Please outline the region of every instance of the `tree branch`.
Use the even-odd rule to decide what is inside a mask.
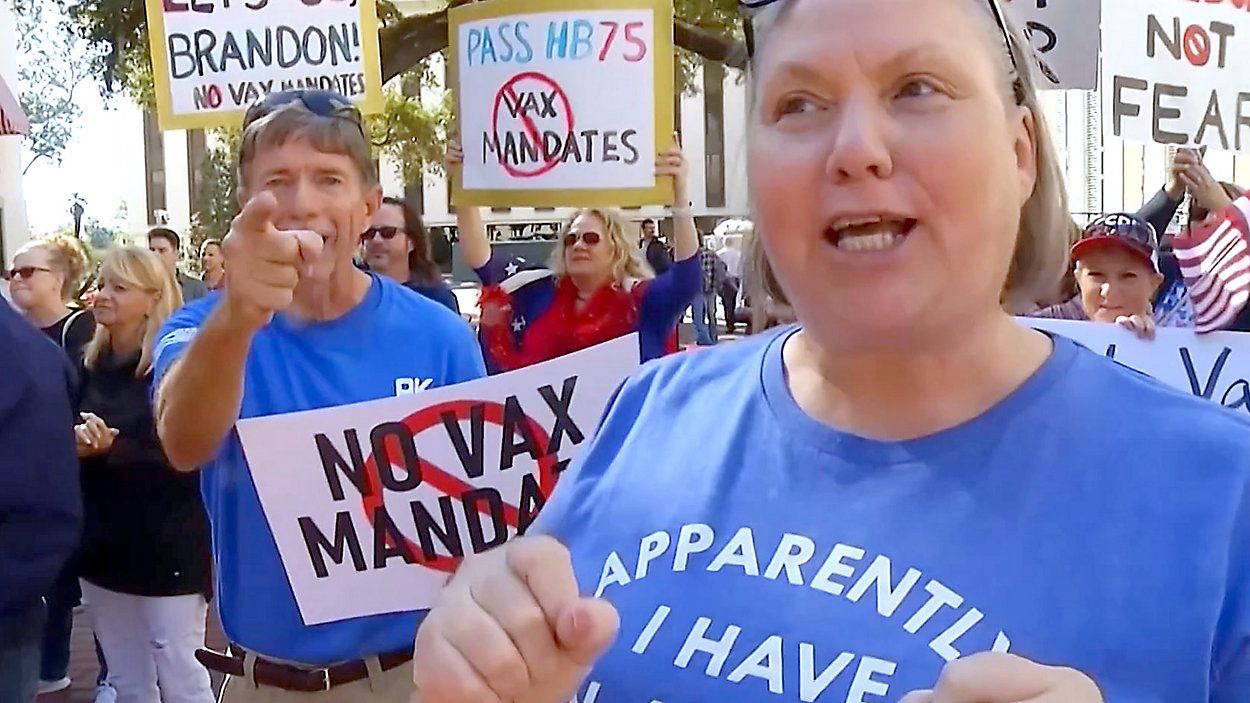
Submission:
[[[447,11],[430,14],[409,16],[379,31],[382,81],[386,82],[418,65],[427,58],[448,46]]]
[[[23,170],[22,174],[24,177],[31,167],[41,158],[48,156],[43,153],[36,153],[27,164]]]
[[[380,39],[382,78],[385,82],[413,68],[430,56],[448,47],[447,11],[432,14],[408,16],[380,30]],[[743,70],[748,65],[744,43],[722,34],[676,19],[674,37],[675,45],[710,60],[723,62],[727,66]]]
[[[674,25],[674,44],[708,60],[722,62],[728,67],[745,70],[747,66],[747,54],[745,44],[718,32],[708,30],[676,18]]]

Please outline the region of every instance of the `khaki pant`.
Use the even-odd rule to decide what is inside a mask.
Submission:
[[[369,678],[337,687],[328,692],[314,693],[291,692],[266,686],[257,687],[245,677],[229,677],[219,703],[409,703],[413,690],[413,666],[410,662],[393,669],[375,674]]]

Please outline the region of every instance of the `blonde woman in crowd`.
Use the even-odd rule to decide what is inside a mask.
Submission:
[[[676,351],[676,326],[701,286],[698,233],[686,199],[686,161],[679,147],[671,147],[657,156],[656,175],[672,177],[676,196],[674,250],[676,263],[658,276],[646,262],[632,230],[618,210],[603,208],[579,210],[560,230],[556,245],[546,269],[493,252],[478,208],[457,208],[461,255],[467,265],[474,269],[482,282],[480,339],[489,372],[495,373],[517,369],[577,351],[634,332],[639,332],[641,357],[645,361]],[[450,167],[457,168],[464,157],[458,144],[452,143],[447,154]]]
[[[159,329],[172,312],[183,304],[180,289],[157,255],[140,246],[112,249],[102,260],[95,306],[98,328],[86,348],[82,372],[81,423],[74,428],[82,467],[84,525],[80,572],[87,611],[109,667],[109,679],[120,703],[210,703],[214,700],[207,671],[195,658],[195,650],[204,645],[211,576],[208,522],[200,497],[198,477],[173,470],[158,441],[148,397],[153,349]]]

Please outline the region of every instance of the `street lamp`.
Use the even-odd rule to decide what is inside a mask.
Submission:
[[[74,228],[75,238],[80,238],[82,219],[84,212],[84,208],[81,202],[77,199],[71,204],[70,212],[74,221]]]

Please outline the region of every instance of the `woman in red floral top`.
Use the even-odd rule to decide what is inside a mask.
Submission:
[[[673,177],[676,200],[681,206],[674,208],[674,266],[656,277],[638,249],[633,228],[617,210],[601,208],[579,210],[561,229],[558,243],[546,268],[535,268],[518,259],[494,255],[478,208],[457,209],[461,254],[482,280],[480,338],[488,368],[493,373],[513,370],[561,356],[638,331],[643,362],[676,350],[676,325],[700,288],[697,230],[686,200],[686,162],[678,146],[662,151],[656,162],[656,175]],[[448,166],[457,167],[464,158],[458,144],[452,142],[448,151]]]

